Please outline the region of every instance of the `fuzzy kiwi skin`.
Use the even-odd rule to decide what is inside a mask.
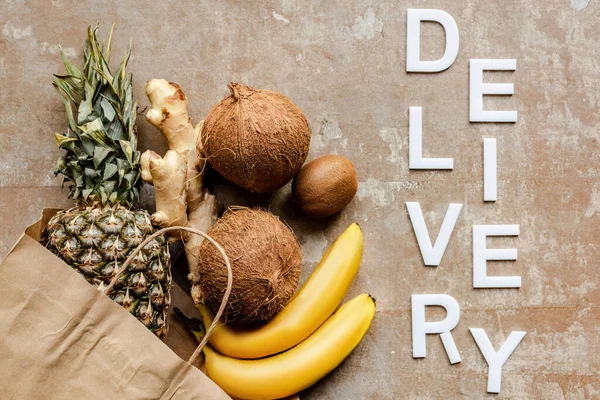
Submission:
[[[294,200],[305,214],[314,217],[321,218],[330,216],[339,212],[350,203],[358,189],[358,184],[355,170],[353,164],[345,157],[338,155],[325,155],[310,162],[303,167],[293,181],[292,191]]]

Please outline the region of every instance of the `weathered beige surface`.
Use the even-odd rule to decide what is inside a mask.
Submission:
[[[339,217],[320,222],[306,220],[290,207],[288,187],[271,197],[248,196],[217,180],[214,191],[226,202],[269,205],[292,225],[304,245],[306,278],[330,242],[352,221],[359,221],[365,232],[364,261],[350,295],[368,291],[379,299],[375,325],[359,348],[337,371],[303,395],[301,399],[433,399],[474,398],[587,399],[600,398],[600,231],[600,64],[600,0],[505,1],[365,1],[332,2],[252,1],[153,2],[148,4],[127,0],[111,4],[54,0],[50,2],[4,1],[0,7],[0,206],[0,253],[4,256],[25,226],[36,220],[43,206],[65,206],[69,204],[51,172],[58,154],[52,133],[66,129],[61,103],[50,84],[52,73],[62,71],[56,45],[61,43],[70,57],[79,57],[87,23],[101,22],[106,33],[109,23],[116,21],[116,50],[122,51],[131,36],[134,41],[131,69],[135,75],[137,96],[144,107],[143,84],[150,78],[163,77],[180,83],[189,97],[192,116],[200,120],[225,93],[229,79],[286,93],[305,111],[313,130],[310,158],[329,153],[342,153],[355,163],[360,183],[358,196]],[[452,68],[440,74],[406,74],[405,69],[406,11],[408,7],[441,8],[454,15],[460,30],[462,47]],[[453,335],[464,362],[450,367],[438,337],[428,339],[428,358],[414,361],[411,356],[410,299],[411,293],[448,293],[461,304],[462,318]],[[493,245],[519,248],[518,262],[491,263],[490,272],[523,275],[521,290],[473,290],[472,285],[472,225],[488,223],[521,224],[520,237],[493,239]],[[470,124],[468,120],[468,58],[517,58],[516,73],[486,73],[486,80],[515,82],[515,96],[485,99],[489,108],[519,110],[517,124]],[[449,201],[465,205],[440,267],[424,268],[404,203],[419,200],[431,232],[437,233]],[[512,330],[526,330],[528,335],[504,367],[501,395],[486,395],[487,366],[468,331],[469,326],[485,328],[497,349]],[[454,157],[454,171],[408,171],[408,106],[423,106],[426,156]],[[490,205],[482,202],[482,137],[498,137],[499,161],[499,201]],[[437,25],[424,25],[423,53],[433,59],[441,55],[443,31]],[[140,117],[141,147],[164,153],[167,149],[160,134]]]

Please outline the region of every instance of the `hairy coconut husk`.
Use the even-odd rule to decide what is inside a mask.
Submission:
[[[264,210],[244,208],[228,209],[223,216],[211,229],[207,234],[221,245],[230,260],[233,273],[233,288],[222,318],[227,322],[240,323],[265,322],[280,312],[297,288],[302,265],[302,258],[299,245],[292,231],[274,215]],[[227,286],[227,270],[222,257],[206,240],[201,246],[199,256],[200,279],[197,283],[201,292],[202,300],[214,313],[219,307]]]
[[[287,97],[279,93],[267,90],[258,90],[232,82],[229,86],[231,94],[213,107],[204,122],[202,133],[202,149],[212,167],[224,177],[234,183],[253,192],[269,192],[281,188],[295,176],[302,166],[308,154],[311,134],[307,120],[301,110]]]

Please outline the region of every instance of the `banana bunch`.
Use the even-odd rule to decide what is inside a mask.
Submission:
[[[246,399],[275,399],[289,396],[309,387],[337,367],[361,341],[369,328],[375,313],[375,300],[367,294],[362,294],[347,302],[334,313],[347,292],[360,265],[363,245],[362,232],[357,224],[352,224],[331,245],[307,281],[279,314],[267,324],[254,330],[246,330],[220,325],[214,330],[209,339],[211,345],[204,348],[206,373],[209,377],[231,396]],[[205,306],[198,305],[205,326],[212,324],[213,316]],[[203,335],[198,325],[185,318],[187,325],[200,341]]]

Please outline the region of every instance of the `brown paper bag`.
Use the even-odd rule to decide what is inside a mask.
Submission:
[[[0,266],[0,399],[101,399],[105,400],[156,399],[176,399],[180,400],[199,399],[216,400],[229,398],[218,386],[197,369],[181,359],[164,343],[149,331],[124,309],[90,285],[75,271],[38,242],[41,231],[56,210],[44,210],[42,219],[27,229]]]

